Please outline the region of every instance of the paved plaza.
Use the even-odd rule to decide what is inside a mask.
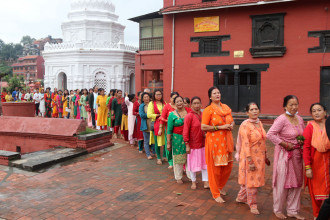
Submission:
[[[237,182],[237,173],[238,165],[236,161],[226,189],[229,195],[224,197],[227,202],[223,204],[216,203],[211,197],[210,191],[202,188],[201,176],[198,176],[198,189],[194,191],[190,189],[190,183],[185,176],[183,185],[178,185],[173,179],[173,171],[167,169],[167,164],[157,165],[155,160],[147,160],[145,154],[139,154],[137,150],[119,140],[114,140],[116,146],[77,159],[68,163],[61,164],[39,173],[31,173],[5,167],[0,167],[0,219],[125,219],[247,219],[276,219],[272,212],[272,174],[271,167],[267,167],[266,173],[266,186],[260,189],[258,193],[259,210],[262,214],[258,216],[250,214],[248,206],[236,203],[235,199],[239,189]],[[307,190],[302,196],[302,214],[312,220],[312,212],[310,199]],[[273,147],[268,142],[269,157],[272,158]]]

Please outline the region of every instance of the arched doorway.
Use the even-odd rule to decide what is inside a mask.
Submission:
[[[58,78],[58,90],[60,90],[65,91],[63,90],[67,89],[67,76],[64,72],[60,72],[62,73],[59,73]]]
[[[107,83],[107,78],[105,73],[100,71],[101,72],[97,72],[95,75],[95,84],[94,82],[95,86],[97,86],[98,88],[102,88],[107,92],[108,92]]]
[[[131,73],[130,78],[130,92],[131,94],[135,94],[135,74],[133,73]]]

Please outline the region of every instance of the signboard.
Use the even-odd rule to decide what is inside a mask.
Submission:
[[[234,51],[234,58],[243,58],[244,56],[244,51],[243,50],[241,51]]]
[[[211,17],[202,17],[194,18],[194,32],[206,32],[219,31],[220,29],[219,20],[219,16],[213,16]]]

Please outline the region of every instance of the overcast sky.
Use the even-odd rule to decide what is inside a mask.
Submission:
[[[67,19],[67,15],[70,10],[70,6],[71,0],[0,0],[0,38],[6,43],[19,43],[23,35],[29,35],[37,39],[43,38],[49,35],[55,38],[62,38],[61,23]],[[112,0],[116,7],[116,14],[120,17],[119,19],[120,23],[126,26],[125,35],[125,43],[137,46],[138,44],[138,24],[127,19],[159,10],[162,6],[163,0]]]

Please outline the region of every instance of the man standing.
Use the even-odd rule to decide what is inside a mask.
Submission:
[[[89,94],[88,100],[90,108],[91,108],[92,123],[94,130],[96,127],[96,122],[95,118],[96,110],[96,101],[98,94],[98,87],[96,86],[94,86],[94,92],[91,94]]]
[[[15,87],[15,89],[12,94],[13,100],[16,101],[17,101],[17,99],[18,87]]]
[[[39,93],[36,92],[38,91],[34,90],[33,101],[35,102],[36,116],[40,115],[39,114],[39,110],[40,102],[41,98]]]
[[[318,216],[317,220],[326,220],[330,219],[330,198],[329,198],[325,200],[322,206]],[[328,118],[326,122],[326,130],[328,138],[330,138],[330,118]]]

